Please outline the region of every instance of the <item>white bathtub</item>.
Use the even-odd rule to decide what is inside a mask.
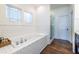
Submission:
[[[11,53],[16,54],[38,54],[47,46],[49,38],[49,36],[45,34],[31,34],[27,35],[17,36],[18,37],[14,38],[12,45],[7,46],[3,48],[0,48],[0,53],[3,54],[1,53],[7,54],[5,53],[9,54],[7,53],[13,54]],[[21,38],[27,39],[27,41],[22,43],[18,45],[15,44],[18,38],[18,40]],[[15,40],[15,41],[14,42],[14,40]]]

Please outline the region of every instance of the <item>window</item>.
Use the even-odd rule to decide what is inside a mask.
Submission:
[[[14,7],[10,5],[7,5],[7,12],[6,10],[7,15],[6,13],[7,17],[11,20],[9,21],[15,22],[19,22],[17,21],[21,20],[21,11],[17,8]]]
[[[27,23],[32,23],[32,14],[27,12],[24,12],[24,21]]]

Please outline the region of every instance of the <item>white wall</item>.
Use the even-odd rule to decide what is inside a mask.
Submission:
[[[75,33],[79,34],[79,4],[74,4],[74,10],[73,8],[74,12],[74,18],[73,16],[74,22],[74,31],[73,29],[74,33],[73,31],[74,37],[73,35],[74,40],[73,38],[73,45],[74,43],[73,48],[73,52],[75,52]]]
[[[50,9],[49,5],[42,5],[44,6],[39,6],[37,9],[37,16],[36,17],[37,21],[36,19],[37,23],[36,28],[37,26],[37,31],[42,33],[49,34],[50,34]]]
[[[42,33],[48,34],[49,37],[48,42],[49,44],[50,42],[50,6],[48,5],[43,5],[38,7],[36,13],[37,11],[36,18],[36,28],[37,32]]]
[[[74,40],[73,44],[74,42],[73,50],[75,53],[75,33],[79,34],[79,4],[75,4],[74,7],[74,38],[73,42]]]
[[[75,11],[74,13],[76,14],[73,16],[75,16],[74,27],[74,31],[78,33],[79,33],[79,5],[78,4],[74,5]]]

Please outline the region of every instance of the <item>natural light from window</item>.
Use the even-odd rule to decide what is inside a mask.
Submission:
[[[26,23],[32,23],[32,14],[28,12],[24,12],[24,19]]]
[[[7,15],[6,13],[8,19],[13,22],[18,22],[21,18],[21,11],[17,8],[13,7],[9,5],[7,5],[7,12],[6,10]]]

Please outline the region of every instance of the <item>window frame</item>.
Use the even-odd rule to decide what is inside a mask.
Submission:
[[[9,19],[9,21],[10,23],[19,23],[21,20],[22,19],[22,10],[20,8],[18,8],[9,4],[6,5],[6,17],[7,17],[7,19]],[[12,11],[9,11],[9,7],[11,9],[13,8],[14,10],[16,10],[15,13],[16,14],[16,18],[15,17],[11,18],[11,16],[12,14],[9,14],[12,13]],[[14,11],[13,12],[14,12]],[[17,11],[18,11],[18,12]],[[17,12],[17,13],[16,12]],[[14,14],[13,14],[14,15]],[[19,15],[18,14],[19,14]],[[17,17],[18,16],[18,17]]]
[[[33,14],[30,12],[24,11],[23,13],[24,17],[22,18],[24,18],[24,22],[27,24],[32,24],[33,22]],[[27,17],[25,20],[25,15],[26,17],[25,13],[32,15],[31,16],[31,23],[28,19],[27,21]]]

